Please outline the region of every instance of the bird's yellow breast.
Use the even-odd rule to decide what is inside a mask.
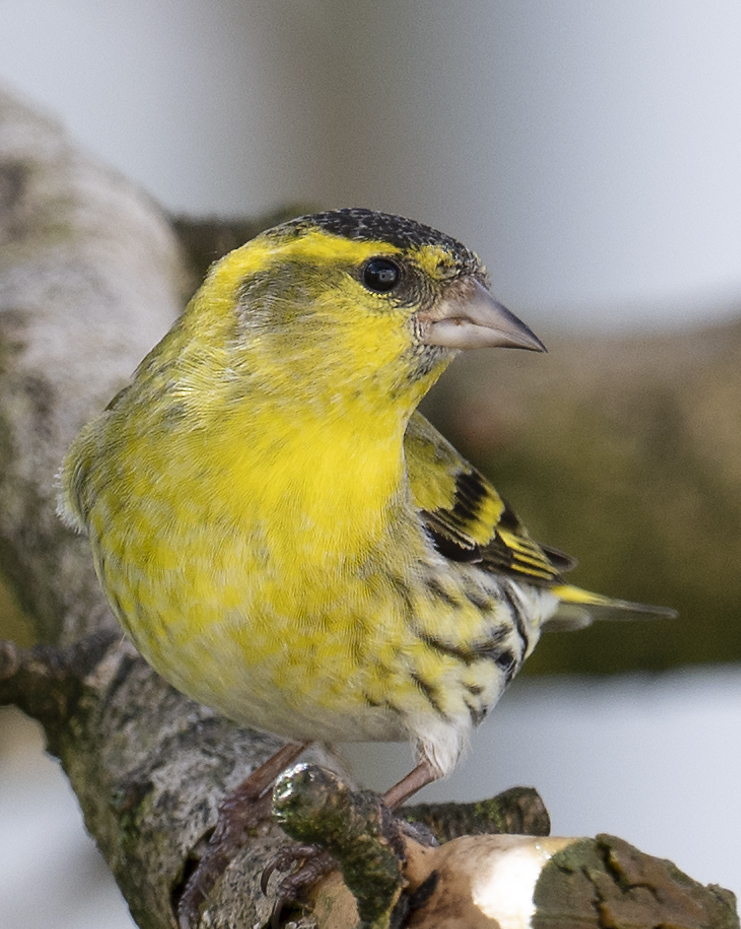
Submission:
[[[86,480],[98,485],[88,517],[99,573],[121,621],[145,656],[164,674],[188,692],[214,703],[214,695],[197,692],[201,681],[214,679],[225,691],[234,684],[231,677],[285,656],[288,639],[294,652],[321,642],[324,661],[339,662],[357,635],[358,616],[384,612],[391,626],[395,600],[378,580],[387,550],[403,536],[403,554],[411,563],[425,542],[410,515],[402,445],[404,424],[397,418],[360,423],[357,417],[283,419],[283,411],[266,408],[261,412],[239,406],[222,412],[221,428],[201,428],[189,418],[189,429],[152,421],[147,429],[131,429],[132,417],[111,415],[107,428],[107,466],[105,472],[91,468]],[[204,662],[215,661],[214,673],[205,673]],[[321,638],[314,635],[319,624],[325,630]]]
[[[377,709],[393,694],[408,706],[428,710],[408,665],[421,668],[430,659],[409,619],[409,589],[427,543],[408,503],[401,435],[375,436],[372,460],[363,444],[374,430],[362,429],[365,440],[344,420],[331,424],[303,419],[300,431],[281,428],[280,450],[263,442],[259,429],[237,442],[233,422],[219,434],[210,429],[207,442],[195,429],[177,442],[156,435],[127,436],[115,467],[106,469],[107,493],[98,495],[88,519],[100,576],[119,618],[141,652],[161,674],[185,692],[232,717],[266,729],[290,734],[299,724],[328,738],[373,737],[403,737],[403,726],[395,733],[387,709]],[[122,504],[116,513],[109,509],[113,498]]]

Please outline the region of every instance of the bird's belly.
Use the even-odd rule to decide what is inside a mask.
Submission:
[[[407,578],[372,571],[356,576],[331,576],[290,584],[284,575],[264,570],[216,570],[213,560],[183,559],[162,573],[128,571],[108,562],[98,566],[113,607],[139,650],[158,672],[178,689],[240,723],[296,740],[357,741],[414,739],[442,773],[453,767],[470,731],[493,706],[537,639],[540,622],[556,603],[550,595],[491,576],[473,566],[461,565],[440,581],[437,562]]]

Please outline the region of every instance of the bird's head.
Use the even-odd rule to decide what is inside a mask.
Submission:
[[[266,231],[215,264],[188,312],[200,320],[193,329],[203,339],[211,332],[230,346],[228,366],[254,381],[257,371],[265,385],[296,395],[297,385],[317,397],[351,392],[393,398],[412,409],[459,349],[491,346],[514,347],[540,351],[545,348],[529,328],[494,299],[488,289],[485,270],[476,255],[455,240],[425,225],[397,216],[361,209],[345,209],[301,217]]]

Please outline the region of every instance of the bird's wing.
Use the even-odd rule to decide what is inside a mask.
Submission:
[[[512,510],[483,475],[461,456],[456,450],[421,414],[415,413],[410,420],[405,436],[405,452],[412,495],[427,530],[441,554],[453,561],[478,563],[485,570],[502,573],[534,585],[548,588],[561,600],[557,612],[548,622],[549,628],[579,628],[599,618],[614,619],[641,616],[673,617],[677,614],[671,609],[605,597],[564,582],[560,574],[576,566],[575,560],[557,550],[534,541]]]
[[[483,568],[508,574],[537,585],[548,586],[560,583],[560,573],[574,566],[574,561],[556,550],[540,545],[531,539],[513,511],[482,474],[463,458],[449,442],[418,412],[410,420],[405,436],[405,450],[408,474],[414,501],[420,512],[426,528],[441,554],[454,561],[480,563]]]

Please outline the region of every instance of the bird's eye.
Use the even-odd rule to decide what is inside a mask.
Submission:
[[[366,263],[362,271],[362,282],[368,289],[376,292],[383,293],[393,290],[399,282],[401,274],[398,265],[389,259],[378,257],[370,260]]]

